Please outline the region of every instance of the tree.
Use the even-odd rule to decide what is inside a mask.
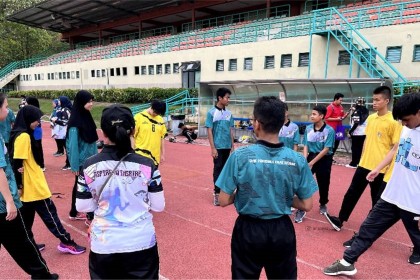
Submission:
[[[60,52],[68,49],[69,45],[60,41],[61,34],[27,26],[20,24],[7,21],[6,17],[21,10],[32,6],[43,1],[39,0],[0,0],[0,67],[2,67],[13,61],[23,60],[36,57],[44,56],[48,56],[54,53]]]

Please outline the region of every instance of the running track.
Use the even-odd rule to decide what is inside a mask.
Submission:
[[[212,206],[212,163],[209,147],[204,145],[191,145],[167,142],[167,158],[160,168],[162,173],[166,202],[166,211],[154,215],[160,255],[160,273],[162,279],[230,279],[230,240],[232,228],[237,215],[233,206],[225,208]],[[298,246],[298,278],[303,279],[335,279],[322,274],[323,268],[342,256],[343,251],[342,242],[350,238],[360,225],[370,208],[370,197],[368,189],[363,195],[349,221],[340,232],[335,232],[318,212],[318,193],[315,197],[314,209],[308,213],[303,223],[295,224]],[[400,221],[387,232],[355,263],[359,272],[354,277],[339,277],[358,279],[411,279],[419,277],[419,267],[407,263],[410,253],[411,242]],[[46,162],[46,176],[61,220],[74,239],[81,245],[87,246],[86,228],[82,221],[69,221],[68,214],[71,197],[71,190],[74,180],[70,172],[60,170],[64,163],[64,157],[54,158],[55,142],[51,139],[48,124],[44,122],[44,151]],[[88,253],[76,256],[63,254],[57,251],[58,240],[50,234],[38,217],[33,228],[37,243],[46,243],[46,248],[42,253],[51,271],[58,273],[61,279],[89,279],[88,266]],[[330,193],[329,213],[337,214],[344,194],[355,171],[335,164],[332,169],[332,181]],[[14,262],[3,248],[0,252],[0,279],[26,279],[30,278]]]

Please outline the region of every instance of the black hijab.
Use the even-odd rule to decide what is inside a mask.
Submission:
[[[92,94],[85,90],[81,90],[76,94],[71,111],[70,118],[68,124],[68,130],[72,127],[78,128],[80,137],[84,142],[89,143],[94,143],[99,139],[96,130],[96,125],[94,121],[90,112],[83,107],[94,98]]]
[[[67,96],[60,96],[59,99],[60,103],[60,107],[64,108],[68,108],[70,111],[72,108],[72,104],[70,100]]]
[[[36,144],[33,134],[33,130],[29,126],[35,121],[40,120],[43,114],[40,109],[32,105],[26,105],[19,110],[16,117],[13,127],[11,131],[9,145],[10,157],[13,161],[14,149],[14,143],[17,137],[22,133],[28,133],[30,137],[31,145],[31,149],[35,160],[38,165],[42,166],[42,150],[40,150]]]

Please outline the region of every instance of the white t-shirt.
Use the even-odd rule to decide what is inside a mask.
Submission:
[[[410,129],[404,126],[400,138],[400,142],[395,161],[395,165],[390,179],[381,197],[384,200],[397,206],[401,209],[420,215],[420,126],[415,129]]]

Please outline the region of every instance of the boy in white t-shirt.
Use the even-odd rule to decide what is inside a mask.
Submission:
[[[351,245],[344,253],[343,259],[337,261],[330,266],[324,269],[324,274],[329,275],[353,275],[357,273],[354,264],[357,260],[384,232],[401,219],[414,246],[412,255],[409,257],[408,262],[416,265],[420,264],[420,173],[420,93],[411,93],[403,96],[399,99],[393,110],[393,117],[400,120],[404,126],[399,141],[378,166],[367,175],[366,180],[373,181],[383,168],[390,164],[395,156],[394,169],[387,172],[393,172],[386,187],[380,198],[361,226],[359,231]]]

